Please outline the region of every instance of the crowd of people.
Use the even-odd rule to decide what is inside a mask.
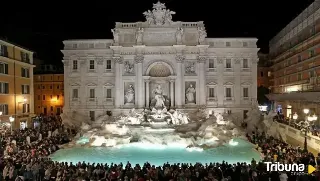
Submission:
[[[9,130],[1,136],[0,143],[2,152],[0,163],[0,167],[2,171],[0,179],[5,180],[42,181],[46,180],[57,181],[114,181],[122,180],[129,181],[172,181],[231,181],[258,181],[309,180],[319,180],[318,171],[311,174],[301,174],[299,177],[296,173],[276,172],[271,172],[267,171],[266,166],[262,161],[278,162],[287,163],[301,163],[306,165],[310,164],[315,166],[320,164],[320,159],[298,147],[296,148],[280,140],[268,136],[263,133],[253,133],[247,136],[248,140],[255,145],[257,150],[261,153],[263,159],[260,161],[252,160],[251,163],[239,163],[233,164],[225,162],[217,163],[199,163],[195,164],[185,163],[165,163],[161,166],[155,166],[150,163],[146,163],[143,165],[131,165],[131,163],[86,163],[82,162],[76,163],[59,163],[51,160],[48,156],[59,149],[59,145],[69,142],[71,137],[75,135],[75,130],[71,129],[65,129],[59,117],[52,116],[41,120],[41,126],[35,129],[17,130],[11,132]]]
[[[285,118],[283,114],[279,114],[279,112],[274,118],[273,120],[278,122],[284,124],[288,125],[296,129],[301,129],[300,121],[295,120],[287,118]],[[310,133],[314,136],[316,136],[320,137],[320,129],[319,125],[312,125],[311,124],[309,132],[310,130]]]

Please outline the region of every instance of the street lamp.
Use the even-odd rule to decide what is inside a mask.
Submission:
[[[313,121],[316,121],[318,118],[315,113],[312,117],[313,117]]]
[[[12,125],[14,121],[15,118],[11,116],[9,118],[11,130],[12,133]]]
[[[298,124],[299,128],[300,126],[301,131],[305,132],[304,133],[304,138],[305,136],[304,143],[304,151],[305,151],[309,150],[307,148],[307,134],[310,129],[310,123],[311,123],[317,119],[317,116],[315,115],[313,116],[309,115],[310,110],[308,109],[303,109],[303,113],[304,112],[306,116],[305,115],[305,119],[304,121],[300,121]]]
[[[299,114],[295,113],[292,115],[292,120],[293,118],[294,122],[293,124],[295,124],[297,119],[298,119],[298,115]],[[291,126],[291,119],[289,119],[289,126]]]

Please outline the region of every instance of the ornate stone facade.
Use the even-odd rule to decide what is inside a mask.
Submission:
[[[204,107],[217,112],[242,112],[251,108],[251,103],[257,99],[257,63],[257,55],[258,49],[256,45],[257,39],[251,38],[208,38],[203,22],[188,23],[184,22],[173,22],[171,16],[176,13],[166,9],[165,4],[156,3],[153,10],[145,12],[146,22],[132,23],[116,23],[116,27],[112,30],[114,38],[110,40],[69,40],[63,42],[66,47],[62,51],[64,55],[65,79],[65,104],[64,111],[71,111],[75,110],[87,112],[91,117],[97,117],[107,112],[116,115],[134,108],[138,109],[163,107],[189,110],[193,110]]]

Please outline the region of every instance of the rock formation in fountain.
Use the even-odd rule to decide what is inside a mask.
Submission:
[[[165,108],[159,109],[146,110],[139,112],[133,109],[126,115],[122,115],[114,118],[105,115],[101,116],[94,122],[88,121],[84,121],[83,115],[76,117],[83,122],[82,125],[78,125],[80,128],[80,133],[78,136],[78,140],[69,145],[79,144],[89,146],[119,146],[131,143],[141,143],[146,146],[149,145],[154,145],[188,147],[199,147],[206,148],[215,147],[228,142],[234,138],[244,136],[244,133],[233,124],[231,118],[224,118],[221,114],[217,114],[209,116],[208,112],[204,109],[200,109],[196,112],[192,114],[192,120],[187,114],[177,110],[168,110]],[[75,124],[75,118],[71,118],[64,114],[63,118],[65,123]]]
[[[286,134],[279,130],[279,126],[277,122],[273,121],[274,115],[275,117],[277,113],[273,112],[269,112],[269,114],[264,115],[264,119],[263,122],[265,127],[264,130],[266,134],[273,137],[279,139],[283,139],[281,140],[286,141]]]
[[[259,131],[263,130],[264,127],[262,114],[260,110],[259,109],[258,104],[253,104],[251,110],[250,109],[247,113],[247,118],[243,121],[247,123],[247,127],[246,129],[248,133],[252,133],[254,131]]]
[[[89,116],[86,115],[76,111],[72,111],[74,112],[65,112],[60,115],[61,118],[64,125],[71,127],[73,126],[78,128],[84,125],[90,124],[90,120]]]
[[[227,120],[231,120],[236,126],[241,127],[244,120],[243,121],[243,116],[242,112],[235,112],[237,113],[226,114],[228,113],[223,114],[223,118]]]

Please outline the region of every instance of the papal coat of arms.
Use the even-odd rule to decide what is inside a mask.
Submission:
[[[166,7],[164,3],[160,3],[159,1],[155,4],[153,4],[153,10],[151,11],[149,10],[143,13],[145,17],[148,24],[153,25],[162,25],[171,24],[172,22],[172,15],[176,13],[175,12],[168,9],[166,9]]]

